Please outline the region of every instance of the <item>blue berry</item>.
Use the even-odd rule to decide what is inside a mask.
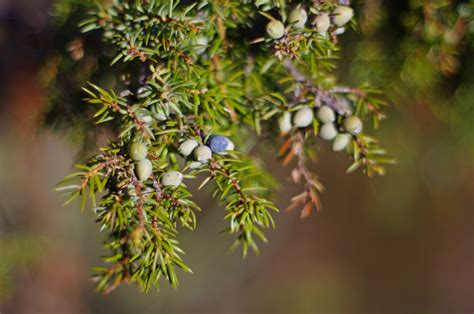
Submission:
[[[213,153],[219,153],[224,151],[228,148],[229,141],[226,136],[218,135],[215,136],[210,136],[207,142],[207,146],[209,146]]]

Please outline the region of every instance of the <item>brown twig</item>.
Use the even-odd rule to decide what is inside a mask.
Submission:
[[[319,194],[324,191],[324,187],[316,175],[311,172],[307,165],[306,156],[304,150],[305,139],[303,133],[300,131],[286,141],[280,150],[279,155],[287,155],[284,161],[284,165],[288,164],[295,158],[297,158],[297,165],[292,172],[292,178],[295,183],[300,183],[302,178],[304,182],[305,187],[303,192],[292,198],[290,206],[285,210],[290,211],[301,206],[303,207],[300,217],[303,218],[307,218],[315,207],[319,212],[321,209],[321,204]]]
[[[313,95],[315,99],[315,106],[318,107],[323,103],[331,107],[340,114],[348,114],[352,112],[352,110],[348,104],[340,99],[336,94],[349,91],[350,90],[356,91],[361,94],[357,89],[346,87],[338,87],[327,90],[316,85],[297,69],[295,65],[289,60],[285,60],[284,66],[297,83],[301,84],[301,88],[296,89],[294,101],[288,104],[288,106],[295,106],[309,101],[306,95]]]
[[[139,228],[142,229],[145,227],[144,212],[143,205],[142,184],[140,180],[139,181],[133,169],[131,169],[130,172],[132,183],[136,192],[137,196],[137,210],[139,221]]]

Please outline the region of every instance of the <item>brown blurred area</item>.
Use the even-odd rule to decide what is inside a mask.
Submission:
[[[268,233],[270,244],[261,246],[261,255],[242,260],[238,254],[225,255],[231,239],[218,233],[225,225],[222,210],[205,195],[195,195],[203,209],[196,232],[183,231],[181,235],[182,246],[187,253],[185,259],[195,275],[182,275],[180,288],[174,292],[164,281],[159,293],[142,294],[134,287],[122,287],[109,296],[98,295],[88,278],[91,267],[99,263],[102,237],[91,212],[80,213],[77,206],[62,207],[61,198],[52,191],[55,184],[69,171],[76,160],[79,148],[58,132],[39,129],[39,115],[45,110],[47,94],[36,78],[44,58],[44,47],[49,44],[49,0],[0,1],[0,216],[0,313],[323,313],[473,313],[474,306],[474,162],[452,138],[447,126],[437,120],[423,104],[393,109],[379,136],[399,161],[398,165],[389,169],[387,176],[370,180],[361,175],[346,175],[347,160],[343,156],[333,155],[325,145],[315,168],[328,189],[323,196],[324,211],[302,222],[296,213],[280,213],[276,215],[277,228]],[[300,189],[288,181],[288,169],[283,169],[277,175],[282,183],[278,201],[280,208],[286,208],[289,199]],[[282,168],[269,156],[267,165],[273,169]]]

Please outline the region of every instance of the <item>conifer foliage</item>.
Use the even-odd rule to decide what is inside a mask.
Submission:
[[[384,164],[393,163],[375,138],[366,134],[366,130],[375,130],[384,117],[382,101],[377,91],[367,86],[349,87],[338,84],[334,72],[337,60],[338,38],[354,26],[354,12],[347,1],[224,0],[219,1],[117,0],[102,2],[81,25],[84,32],[100,32],[104,42],[115,49],[110,62],[120,86],[111,91],[91,81],[84,89],[87,103],[96,107],[96,124],[107,124],[118,133],[98,154],[80,165],[59,184],[58,189],[66,194],[66,204],[79,197],[84,209],[89,198],[101,230],[107,234],[103,245],[110,252],[104,259],[108,266],[93,270],[98,290],[107,293],[123,283],[134,283],[146,291],[158,285],[162,276],[175,288],[178,284],[177,269],[192,272],[183,260],[177,237],[179,229],[195,229],[200,208],[194,201],[188,186],[192,181],[201,180],[198,190],[212,185],[212,195],[223,204],[223,216],[229,222],[227,232],[235,238],[230,251],[240,247],[245,257],[249,249],[258,252],[258,242],[267,242],[264,230],[275,225],[271,215],[278,211],[271,199],[274,182],[255,157],[249,154],[249,138],[256,135],[279,146],[279,157],[283,165],[294,167],[290,175],[295,182],[304,184],[304,190],[292,199],[288,209],[301,209],[301,217],[306,217],[321,206],[319,196],[324,186],[308,166],[321,142],[331,141],[334,152],[345,153],[352,161],[348,173],[360,169],[369,176],[384,173]]]

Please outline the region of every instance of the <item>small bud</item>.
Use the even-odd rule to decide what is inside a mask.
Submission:
[[[363,126],[361,119],[355,116],[348,116],[344,121],[344,127],[347,132],[353,135],[356,135],[362,132]]]
[[[136,163],[136,173],[140,181],[145,181],[151,176],[153,167],[151,161],[147,159],[144,159]]]
[[[268,34],[270,38],[275,39],[277,39],[282,38],[285,32],[285,28],[282,22],[275,20],[273,20],[269,22],[266,27],[267,34]]]
[[[187,140],[181,143],[178,149],[181,155],[186,156],[186,157],[192,154],[193,151],[199,144],[196,140],[190,139]]]
[[[294,122],[297,127],[302,128],[307,127],[312,124],[312,123],[314,119],[314,113],[312,109],[310,108],[300,108],[296,113],[294,117]]]
[[[335,114],[334,110],[328,106],[323,106],[318,110],[317,115],[317,117],[321,123],[326,124],[324,123],[329,123],[334,122],[336,117]]]
[[[352,8],[347,6],[338,6],[333,12],[334,18],[334,22],[338,27],[343,26],[349,22],[352,18],[354,14],[354,12]]]
[[[210,136],[206,144],[210,148],[213,153],[220,153],[226,150],[228,146],[229,142],[229,140],[224,136],[220,135],[216,135],[214,136]]]
[[[337,136],[338,132],[334,124],[335,123],[326,123],[321,126],[319,133],[320,137],[325,140],[332,140]]]
[[[344,150],[346,148],[350,141],[351,137],[349,134],[338,134],[335,138],[332,145],[332,150],[336,152]]]
[[[130,146],[129,153],[130,157],[135,161],[140,161],[145,159],[148,153],[148,149],[146,145],[142,143],[136,142]]]
[[[285,112],[281,118],[279,120],[279,124],[280,132],[283,134],[287,134],[292,128],[292,117],[290,112]]]
[[[322,13],[316,17],[314,21],[314,24],[317,32],[321,34],[322,34],[326,33],[330,26],[330,18],[328,14],[326,13]]]
[[[183,179],[183,175],[181,172],[172,170],[174,171],[169,171],[164,174],[161,178],[161,182],[163,186],[169,186],[176,187],[180,185],[182,183]]]
[[[212,153],[211,149],[207,146],[203,145],[199,145],[201,146],[196,147],[193,152],[195,159],[200,162],[206,162],[210,159],[212,158]]]
[[[307,21],[308,17],[306,10],[300,7],[297,7],[291,11],[289,17],[289,22],[297,29],[305,28],[304,27]]]

